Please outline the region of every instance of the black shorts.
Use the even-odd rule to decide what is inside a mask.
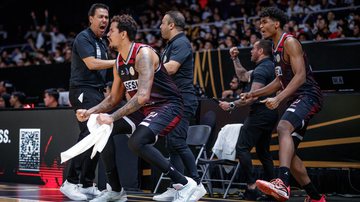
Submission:
[[[171,104],[165,104],[167,105],[163,105],[160,107],[152,107],[152,109],[150,109],[150,113],[145,117],[139,125],[142,125],[148,127],[155,135],[159,135],[163,136],[167,134],[173,129],[174,129],[181,119],[182,112],[183,111],[179,110],[179,107]]]
[[[285,120],[291,123],[294,128],[294,130],[292,134],[294,140],[298,145],[298,141],[295,141],[295,139],[302,140],[305,134],[307,126],[311,118],[317,113],[321,110],[321,104],[318,100],[311,97],[312,96],[305,95],[304,96],[300,96],[294,101],[289,106],[284,113],[281,118],[281,120]]]

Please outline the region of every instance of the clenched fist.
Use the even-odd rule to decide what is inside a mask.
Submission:
[[[90,116],[90,115],[87,111],[86,109],[78,109],[76,112],[76,116],[78,120],[78,121],[83,122],[88,120]]]

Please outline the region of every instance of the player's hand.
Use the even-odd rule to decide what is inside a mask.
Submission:
[[[274,98],[267,98],[263,100],[259,101],[262,103],[265,103],[266,107],[272,110],[277,108],[279,106],[280,102],[276,97],[272,97]]]
[[[240,98],[242,101],[246,101],[257,100],[257,97],[254,97],[252,93],[250,92],[246,92],[248,93],[242,93],[240,94]]]
[[[105,124],[111,125],[114,121],[114,120],[109,114],[101,113],[97,116],[97,121],[100,125]]]
[[[90,115],[87,111],[86,109],[78,109],[76,112],[76,116],[78,120],[78,121],[83,122],[89,119]]]
[[[221,108],[225,111],[229,111],[230,107],[230,103],[225,101],[219,101],[219,104],[220,108]]]
[[[237,47],[232,47],[229,51],[231,58],[235,59],[236,58],[238,57],[239,51]]]

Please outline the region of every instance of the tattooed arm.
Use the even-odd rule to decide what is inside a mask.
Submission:
[[[144,47],[140,49],[140,51],[136,57],[136,61],[135,68],[138,73],[138,89],[136,94],[122,107],[114,113],[110,115],[114,121],[118,120],[124,116],[132,113],[140,109],[143,105],[147,103],[150,98],[150,95],[154,77],[154,72],[158,62],[157,56],[150,48]]]
[[[113,109],[116,105],[120,103],[123,98],[125,92],[125,88],[118,74],[116,67],[114,65],[113,72],[114,78],[110,95],[105,98],[102,102],[95,106],[87,110],[85,109],[81,109],[77,110],[76,115],[79,121],[86,121],[92,113],[102,113],[107,112]]]

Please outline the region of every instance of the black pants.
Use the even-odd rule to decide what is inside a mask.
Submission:
[[[69,170],[66,178],[70,183],[77,184],[79,183],[83,185],[83,187],[88,187],[93,186],[93,181],[95,177],[95,172],[99,156],[100,155],[96,155],[93,159],[90,158],[92,150],[92,148],[79,155],[75,157],[70,161]],[[89,109],[99,103],[104,99],[104,95],[101,89],[93,88],[83,88],[71,88],[69,92],[69,99],[72,106],[74,110],[81,109]],[[78,122],[80,130],[78,141],[89,135],[89,131],[87,127],[87,122]]]
[[[274,168],[272,156],[269,150],[271,138],[272,131],[277,122],[278,118],[278,114],[276,110],[270,110],[264,105],[257,104],[254,106],[252,106],[250,113],[248,117],[245,121],[243,126],[241,129],[236,148],[236,154],[240,161],[241,166],[243,173],[245,176],[246,183],[251,184],[255,183],[256,179],[254,179],[253,175],[253,167],[251,159],[251,155],[250,150],[255,146],[258,157],[262,164],[264,169],[264,179],[268,180],[273,179],[274,175]]]
[[[100,155],[101,158],[105,169],[105,172],[107,179],[108,182],[112,188],[113,191],[117,191],[117,192],[121,191],[121,187],[122,187],[121,183],[119,179],[119,175],[117,169],[116,162],[115,145],[113,137],[115,135],[121,135],[130,134],[132,133],[132,129],[128,122],[127,123],[124,119],[120,119],[115,122],[114,123],[113,129],[110,137],[106,145]],[[122,162],[125,167],[126,163],[127,162]]]
[[[194,155],[189,147],[186,142],[187,137],[187,133],[189,125],[189,119],[190,115],[185,115],[188,113],[184,113],[184,115],[180,122],[166,137],[166,147],[169,153],[170,157],[170,162],[180,173],[184,174],[184,166],[188,172],[190,177],[200,184],[200,178],[198,173]]]

